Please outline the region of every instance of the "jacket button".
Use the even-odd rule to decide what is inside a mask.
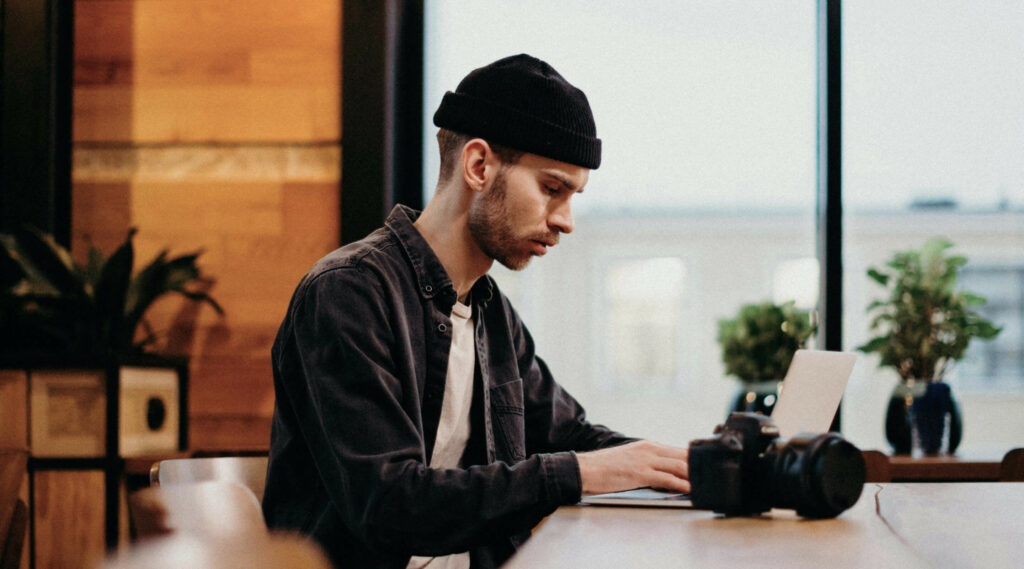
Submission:
[[[447,330],[447,326],[443,323],[442,323],[438,325],[438,331],[442,333],[446,332]]]
[[[424,287],[424,291],[428,293],[430,293],[433,291],[433,287],[430,285],[425,285]]]

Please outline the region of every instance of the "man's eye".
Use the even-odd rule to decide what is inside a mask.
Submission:
[[[549,194],[554,195],[558,194],[560,190],[556,187],[550,186],[545,186],[545,189]]]

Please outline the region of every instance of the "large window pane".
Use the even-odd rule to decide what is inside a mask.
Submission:
[[[1024,6],[1018,1],[955,2],[862,0],[843,4],[844,202],[846,213],[845,288],[846,346],[856,346],[868,337],[865,307],[883,292],[865,277],[866,268],[884,263],[894,251],[920,247],[930,236],[943,236],[956,244],[955,251],[970,258],[962,279],[963,286],[990,299],[982,313],[1005,329],[994,342],[973,342],[965,359],[948,378],[964,412],[964,439],[960,448],[965,452],[997,455],[1024,440],[1024,364],[1021,335],[1024,305],[1024,104]],[[898,377],[892,370],[876,368],[877,359],[872,357],[855,374],[845,402],[844,429],[859,445],[886,448],[882,420],[890,392]]]
[[[445,90],[453,89],[467,71],[507,55],[526,52],[546,60],[588,94],[604,144],[603,166],[592,173],[586,193],[574,198],[577,230],[546,256],[518,274],[497,267],[492,271],[521,313],[558,380],[583,402],[593,419],[629,433],[683,444],[721,422],[738,383],[725,377],[716,340],[717,319],[734,316],[741,304],[788,297],[802,302],[816,297],[817,274],[806,265],[815,255],[814,207],[816,176],[816,31],[814,3],[727,1],[705,2],[654,1],[630,4],[617,1],[460,2],[451,0],[426,3],[425,131],[427,198],[437,177],[435,130],[430,120]]]

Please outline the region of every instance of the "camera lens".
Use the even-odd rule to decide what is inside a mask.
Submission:
[[[775,506],[795,509],[800,516],[822,518],[834,517],[855,504],[860,496],[866,476],[866,467],[860,451],[852,444],[836,434],[798,435],[776,449],[773,482],[776,501]]]

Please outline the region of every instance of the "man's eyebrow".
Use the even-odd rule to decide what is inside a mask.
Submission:
[[[556,170],[544,169],[546,170],[541,170],[541,172],[559,181],[569,191],[582,193],[583,190],[578,187],[569,177]]]

